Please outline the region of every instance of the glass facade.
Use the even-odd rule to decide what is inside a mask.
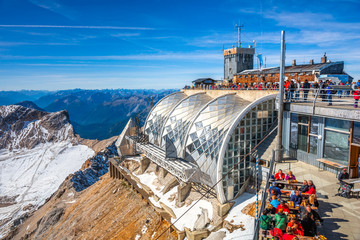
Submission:
[[[337,162],[341,164],[348,165],[349,143],[349,134],[338,132],[333,131],[329,130],[325,130],[325,134],[324,153],[324,157],[327,158],[331,159],[332,161]]]
[[[291,113],[290,131],[290,147],[294,149],[297,149],[298,145],[298,115],[293,113]]]
[[[353,143],[358,144],[360,144],[360,122],[354,122],[353,137]]]
[[[224,175],[236,165],[237,163],[241,161],[229,175],[223,179],[223,190],[226,198],[229,200],[236,196],[243,184],[250,175],[250,156],[244,158],[263,138],[274,123],[277,115],[274,109],[274,98],[258,105],[249,111],[236,127],[234,132],[232,134],[225,153],[222,172]]]
[[[213,99],[206,94],[196,94],[182,100],[175,108],[170,114],[165,124],[162,136],[161,147],[164,149],[167,137],[174,145],[177,151],[177,156],[183,158],[183,147],[185,139],[185,136],[192,121],[201,108]]]
[[[251,103],[234,94],[233,94],[220,97],[209,103],[194,120],[194,124],[190,128],[189,135],[187,136],[185,148],[185,159],[189,161],[196,161],[202,172],[208,175],[209,184],[212,184],[216,182],[216,171],[218,156],[221,146],[232,122],[235,120],[237,115]]]
[[[187,96],[184,93],[180,92],[176,92],[165,97],[158,102],[154,107],[149,114],[144,127],[145,131],[145,132],[149,137],[149,141],[154,144],[159,145],[160,139],[159,135],[162,133],[162,128],[168,115],[175,105],[181,100]]]
[[[210,186],[217,182],[226,173],[258,144],[273,124],[276,117],[275,110],[275,102],[276,94],[251,102],[242,98],[236,94],[225,94],[214,99],[206,94],[196,94],[188,96],[182,93],[176,93],[163,98],[152,110],[149,114],[144,127],[144,131],[149,137],[149,142],[158,146],[165,150],[165,161],[174,156],[185,160],[197,164],[199,170],[192,176],[192,181],[199,182]],[[235,197],[244,183],[250,175],[250,158],[248,157],[240,163],[230,175],[222,182],[223,186],[218,185],[219,200],[223,203]]]
[[[325,123],[325,132],[324,153],[324,157],[330,159],[335,162],[346,165],[347,167],[348,163],[350,132],[350,121],[335,119],[326,118]]]

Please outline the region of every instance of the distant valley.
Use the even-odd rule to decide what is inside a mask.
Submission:
[[[55,112],[63,110],[67,110],[72,124],[76,133],[83,138],[90,139],[97,139],[102,140],[120,134],[122,129],[125,125],[130,117],[134,117],[140,113],[139,118],[142,123],[150,110],[151,101],[154,104],[163,97],[177,90],[173,89],[167,90],[144,90],[136,89],[132,90],[126,89],[119,89],[91,90],[75,89],[73,90],[64,90],[52,92],[48,91],[0,91],[0,105],[18,104],[20,105],[50,112]]]

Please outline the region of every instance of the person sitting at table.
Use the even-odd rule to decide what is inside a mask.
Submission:
[[[302,221],[301,220],[301,224],[304,230],[304,236],[308,236],[313,237],[316,235],[317,235],[317,228],[315,220],[313,219],[313,215],[311,213],[307,213],[304,217]]]
[[[347,173],[347,169],[345,168],[343,168],[341,172],[338,176],[338,179],[341,183],[343,179],[349,179],[349,174]]]
[[[275,175],[275,180],[284,180],[285,179],[285,175],[280,168],[277,173]]]
[[[271,229],[272,227],[272,217],[267,215],[268,214],[266,210],[265,211],[264,209],[263,214],[260,218],[260,227],[263,231],[264,229],[264,235],[266,235],[266,231]]]
[[[292,186],[292,191],[290,193],[290,197],[294,195],[295,195],[295,191],[298,190],[298,187],[295,185]]]
[[[266,205],[266,207],[264,211],[268,214],[275,214],[275,210],[276,210],[270,203]]]
[[[291,227],[295,235],[299,235],[304,236],[304,231],[302,226],[299,221],[298,221],[296,217],[292,217],[294,218],[291,218],[291,220],[287,225],[287,227]]]
[[[290,201],[293,201],[294,202],[294,206],[300,206],[300,205],[302,202],[302,197],[298,190],[296,190],[295,193],[296,194],[290,197]]]
[[[272,199],[272,196],[276,196],[278,200],[281,200],[281,195],[278,194],[275,190],[276,189],[272,189],[269,195],[269,201],[273,200]]]
[[[310,194],[316,194],[316,189],[315,185],[314,185],[312,180],[309,180],[308,182],[309,190],[305,193]]]
[[[270,203],[275,209],[280,205],[280,203],[275,195],[274,196],[273,194],[272,199]]]
[[[314,216],[313,217],[314,221],[318,221],[317,220],[321,222],[323,222],[323,220],[320,216],[319,213],[312,209],[310,205],[307,205],[305,209],[306,209],[306,210],[305,214],[310,213]]]
[[[280,205],[277,206],[275,213],[278,213],[280,210],[281,208],[285,214],[289,214],[290,212],[290,210],[285,201],[281,201]]]
[[[283,236],[283,240],[291,240],[295,237],[297,236],[293,233],[293,229],[291,227],[287,227],[286,230],[286,232]]]
[[[293,174],[292,171],[289,171],[285,178],[285,180],[289,181],[293,181],[297,179],[296,178]]]
[[[309,196],[309,202],[311,207],[315,207],[318,208],[319,206],[318,200],[317,199],[316,194],[313,194]]]
[[[284,214],[283,208],[279,209],[278,213],[275,214],[275,228],[277,228],[283,231],[287,230],[286,229],[287,223],[287,216],[288,215]]]
[[[306,179],[305,181],[304,179],[303,184],[299,189],[300,192],[303,193],[307,192],[309,189],[308,183]]]

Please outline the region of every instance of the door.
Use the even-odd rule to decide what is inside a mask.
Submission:
[[[358,175],[359,171],[358,169],[359,167],[360,148],[360,145],[356,144],[352,143],[354,144],[351,144],[350,153],[349,165],[350,171],[349,169],[350,177],[351,178],[359,178],[360,176]]]

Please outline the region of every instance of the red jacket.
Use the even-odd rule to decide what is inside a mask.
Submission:
[[[285,240],[291,240],[295,237],[297,236],[292,234],[291,235],[286,233],[284,234],[282,239]]]
[[[282,208],[284,212],[285,214],[285,212],[289,213],[290,211],[288,206],[287,205],[281,206],[281,204],[277,206],[275,213],[278,213],[279,209],[281,209]]]
[[[354,99],[357,100],[359,100],[360,98],[360,90],[356,90],[355,92],[354,90],[353,96],[354,94]]]
[[[298,229],[296,230],[293,229],[293,233],[296,235],[299,235],[304,236],[304,231],[302,225],[298,222],[297,221]],[[287,227],[293,227],[294,224],[290,221],[287,225]]]
[[[283,172],[281,175],[278,173],[276,173],[275,176],[275,180],[284,180],[285,179],[285,175]]]
[[[312,186],[309,186],[309,190],[305,193],[310,194],[316,194],[316,188],[313,184]]]

